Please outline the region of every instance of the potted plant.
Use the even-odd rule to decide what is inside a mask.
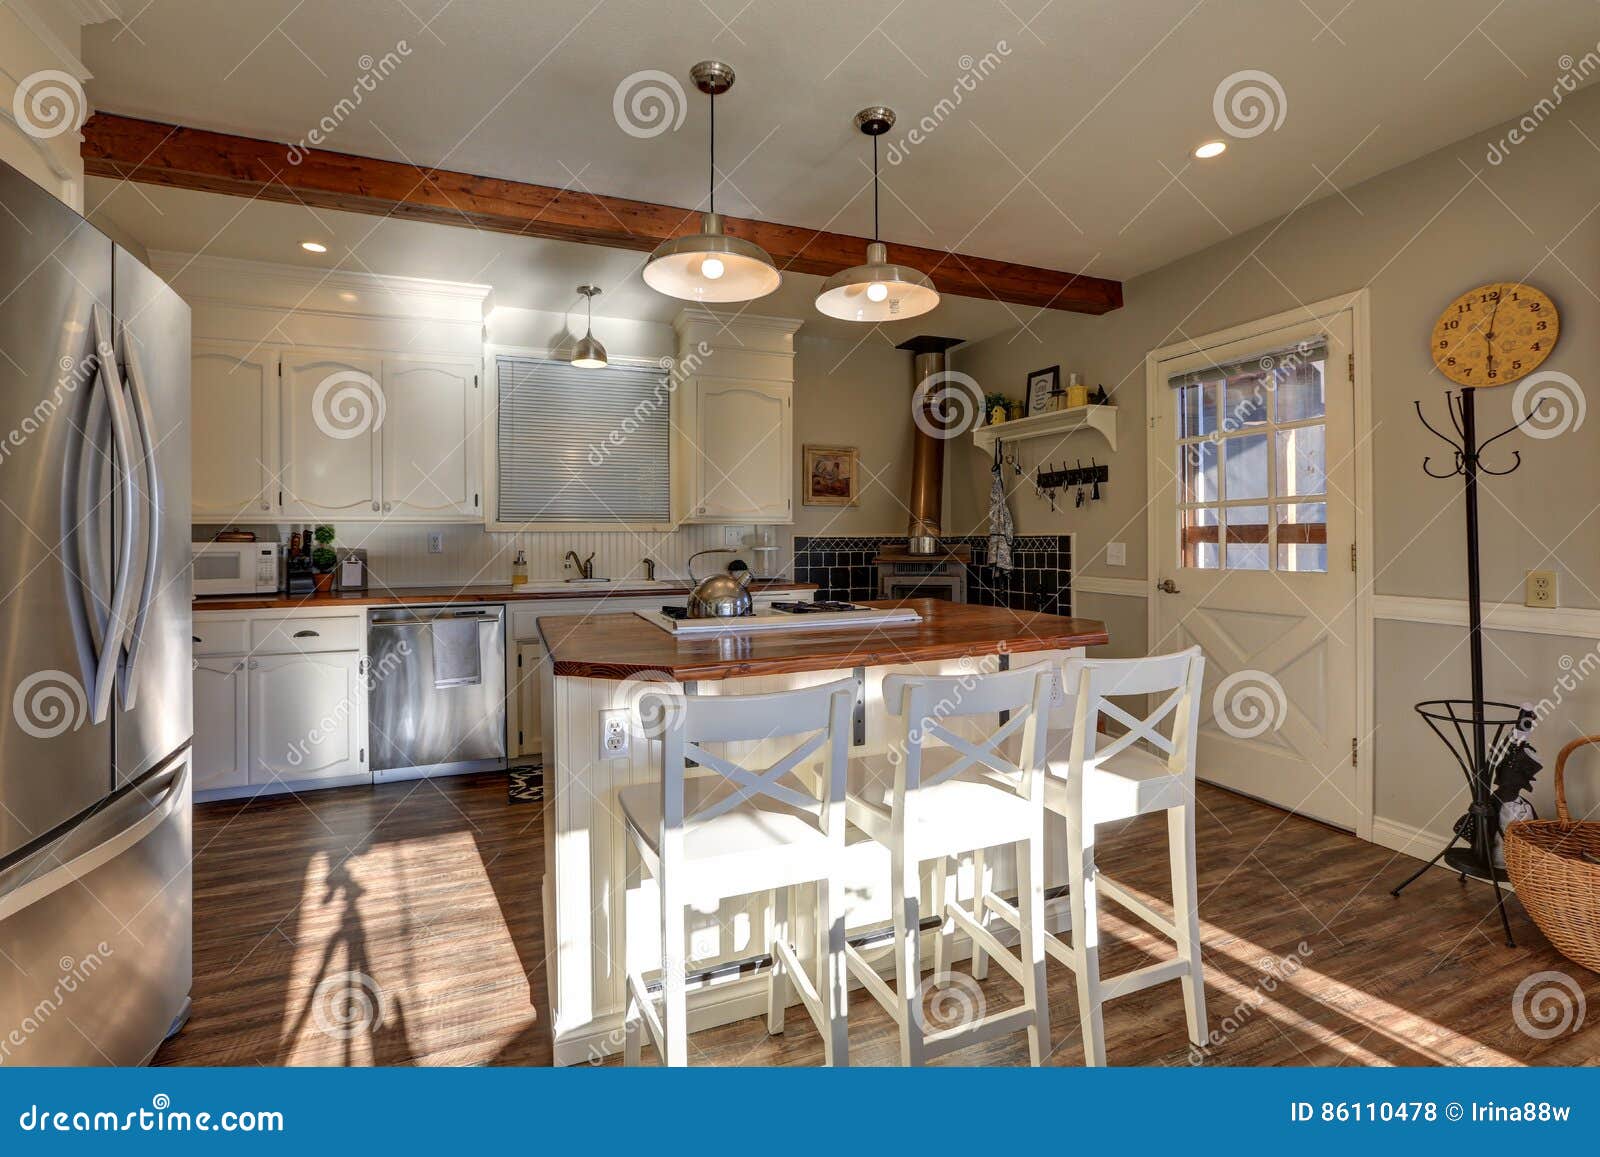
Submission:
[[[331,544],[335,541],[335,531],[331,525],[319,525],[314,530],[313,535],[317,545],[312,552],[312,562],[315,573],[315,588],[318,593],[326,593],[332,588],[333,572],[337,564],[337,556]]]

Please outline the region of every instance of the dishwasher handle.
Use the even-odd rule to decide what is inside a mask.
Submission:
[[[436,615],[425,617],[386,619],[372,619],[369,625],[373,627],[411,627],[426,626],[438,621],[465,622],[491,622],[498,623],[500,619],[499,615],[483,614],[471,615]]]

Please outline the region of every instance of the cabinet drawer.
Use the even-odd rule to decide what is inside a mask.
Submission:
[[[192,621],[192,650],[195,655],[241,654],[249,651],[249,622],[243,619],[203,619],[197,616]]]
[[[297,653],[361,650],[364,627],[363,616],[342,616],[338,617],[297,617],[255,620],[251,625],[252,654]]]

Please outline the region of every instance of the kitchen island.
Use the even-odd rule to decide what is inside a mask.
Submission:
[[[865,606],[912,608],[921,618],[916,622],[828,629],[806,622],[791,630],[754,633],[731,629],[711,636],[677,637],[633,613],[542,617],[538,625],[553,675],[543,688],[546,859],[543,892],[552,1032],[556,1063],[572,1065],[622,1048],[624,832],[615,794],[624,787],[660,782],[660,744],[632,725],[622,750],[605,748],[604,725],[612,712],[630,713],[644,697],[684,694],[747,694],[803,687],[854,676],[862,687],[854,722],[853,753],[882,753],[894,731],[882,699],[883,677],[895,673],[960,674],[1059,662],[1109,640],[1103,625],[1096,621],[923,599]],[[768,897],[760,893],[690,914],[691,976],[704,974],[707,983],[689,993],[691,1031],[763,1012],[766,986],[749,963],[763,951],[770,917]],[[874,844],[856,839],[847,875],[846,925],[852,932],[887,922],[888,860]],[[654,888],[646,881],[630,932],[648,971],[659,946],[658,924],[649,916]],[[1051,840],[1047,882],[1065,882],[1064,841]],[[1010,886],[1008,848],[991,858],[999,891]],[[795,943],[809,944],[803,906]],[[739,755],[762,762],[760,748],[741,744]],[[971,880],[961,875],[955,884],[963,896],[970,894]],[[777,757],[794,744],[779,739],[770,755]],[[958,940],[956,957],[970,950]]]

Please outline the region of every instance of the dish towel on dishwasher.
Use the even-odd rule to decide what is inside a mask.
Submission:
[[[436,618],[431,625],[434,684],[435,688],[475,685],[481,682],[481,659],[479,645],[479,621],[476,617],[468,618]]]

